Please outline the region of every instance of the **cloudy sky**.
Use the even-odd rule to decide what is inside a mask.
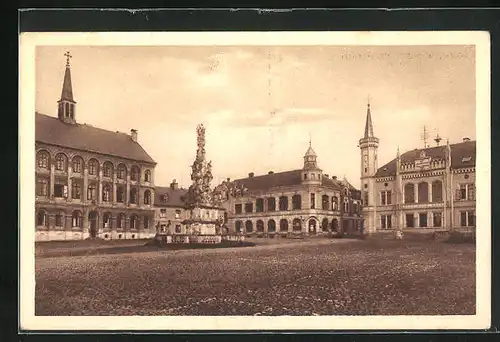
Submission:
[[[174,177],[185,187],[189,186],[191,164],[195,156],[197,124],[202,123],[207,127],[207,157],[213,161],[214,184],[227,177],[240,178],[253,171],[256,175],[301,168],[310,137],[321,168],[330,175],[345,176],[354,184],[358,186],[360,171],[360,153],[357,144],[364,131],[367,102],[370,98],[375,135],[380,138],[379,166],[393,158],[399,145],[402,151],[424,146],[420,136],[424,124],[430,132],[429,145],[438,130],[441,136],[458,143],[465,135],[475,140],[475,60],[474,47],[461,46],[391,47],[297,46],[185,47],[122,47],[43,46],[36,49],[36,111],[55,117],[65,66],[64,51],[69,50],[72,55],[71,66],[74,96],[77,103],[77,121],[113,131],[129,132],[131,128],[137,129],[140,143],[158,163],[155,179],[156,185],[168,185]]]

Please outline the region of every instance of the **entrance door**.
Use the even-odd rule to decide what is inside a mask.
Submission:
[[[98,213],[95,211],[91,211],[89,214],[90,235],[90,237],[94,238],[97,237],[98,227]]]
[[[309,229],[309,233],[312,234],[316,234],[317,230],[317,227],[316,220],[312,219],[310,219],[308,225]]]

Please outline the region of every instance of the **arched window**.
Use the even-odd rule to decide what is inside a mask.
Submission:
[[[286,196],[283,196],[279,197],[279,210],[282,211],[287,211],[288,209],[288,197]]]
[[[404,197],[405,203],[414,203],[415,201],[415,191],[413,183],[406,183],[404,187]]]
[[[427,182],[422,182],[418,184],[418,201],[421,203],[427,203],[429,200],[428,193],[428,189],[429,187]]]
[[[76,210],[72,212],[72,227],[77,227],[82,228],[82,214],[80,211]]]
[[[338,211],[338,198],[337,196],[333,196],[332,199],[332,210],[336,211],[337,209]]]
[[[335,219],[335,217],[332,221],[332,231],[336,232],[338,229],[339,224],[338,223],[338,219]]]
[[[272,219],[268,221],[268,232],[275,232],[276,230],[276,224],[274,220]]]
[[[56,170],[61,171],[66,171],[67,167],[67,159],[65,155],[61,153],[60,153],[56,155]]]
[[[280,222],[280,231],[283,232],[287,232],[288,230],[288,221],[285,219],[281,219]]]
[[[242,222],[240,221],[236,221],[235,224],[235,232],[240,233],[242,229]]]
[[[247,233],[251,233],[253,230],[253,226],[252,221],[248,220],[245,223],[245,229]]]
[[[130,228],[133,229],[137,229],[137,217],[134,213],[134,215],[131,215],[130,220]]]
[[[302,227],[301,220],[299,218],[295,218],[293,221],[292,226],[293,224],[293,230],[294,232],[298,232],[302,231]]]
[[[262,198],[257,198],[256,201],[256,212],[263,212],[264,210],[264,199]]]
[[[106,184],[105,184],[102,189],[102,198],[103,202],[110,202],[111,198],[111,189],[110,185]]]
[[[292,196],[292,204],[293,210],[300,210],[301,208],[301,196],[300,194],[296,194]]]
[[[74,179],[71,186],[72,190],[71,195],[73,199],[81,199],[81,184],[78,180]]]
[[[72,172],[81,174],[82,173],[83,165],[83,158],[79,156],[74,156],[72,162]]]
[[[90,159],[88,165],[88,174],[90,175],[94,175],[94,176],[98,174],[99,170],[99,164],[97,160],[95,159]]]
[[[36,191],[36,195],[39,196],[48,196],[48,186],[49,182],[48,179],[40,177],[37,178]]]
[[[267,210],[270,211],[276,211],[276,199],[274,197],[270,197],[268,198],[267,199]]]
[[[137,189],[135,188],[131,188],[130,191],[130,203],[137,204]]]
[[[108,178],[112,178],[113,170],[113,164],[110,162],[108,161],[103,164],[103,176]]]
[[[48,152],[46,151],[39,151],[37,154],[37,164],[38,168],[44,169],[48,169],[49,167],[49,161],[50,157]]]
[[[118,187],[117,185],[116,192],[117,202],[120,203],[124,203],[125,199],[125,192],[124,187],[119,185]]]
[[[150,190],[146,190],[144,193],[144,204],[148,205],[151,204],[151,192]]]
[[[131,178],[129,178],[133,181],[138,181],[139,179],[139,169],[136,165],[132,166],[131,171]]]
[[[150,170],[146,170],[144,176],[144,178],[145,182],[151,182],[151,172]]]
[[[119,213],[117,217],[117,228],[124,229],[125,227],[125,215],[123,213]]]
[[[41,226],[46,227],[47,225],[46,215],[46,211],[42,209],[40,209],[37,214],[37,226]]]
[[[442,182],[439,180],[435,180],[437,181],[432,182],[432,202],[443,202],[443,193]]]
[[[90,200],[96,200],[97,196],[96,194],[97,190],[95,183],[92,183],[88,185],[87,194],[87,199]]]
[[[316,232],[316,226],[317,224],[315,219],[310,219],[308,223],[309,232],[313,232],[312,233]]]
[[[256,228],[257,232],[264,232],[264,222],[261,220],[257,220],[256,224]]]
[[[330,206],[329,196],[327,195],[323,195],[322,198],[322,210],[329,210]]]
[[[328,230],[329,223],[327,218],[324,218],[322,221],[322,230],[323,232],[327,232]]]
[[[120,179],[124,179],[126,178],[126,174],[127,170],[125,165],[123,164],[119,164],[117,170],[117,178]]]
[[[103,218],[103,228],[112,228],[112,224],[111,215],[110,213],[104,213]]]

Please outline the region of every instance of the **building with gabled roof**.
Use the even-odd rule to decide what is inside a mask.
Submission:
[[[303,168],[280,172],[270,172],[264,175],[257,175],[249,172],[248,177],[234,180],[227,179],[223,184],[230,188],[243,190],[236,196],[228,193],[223,205],[226,210],[226,227],[230,233],[241,233],[251,236],[298,235],[312,235],[343,231],[347,233],[361,232],[362,228],[361,207],[361,198],[360,191],[356,189],[346,180],[341,180],[323,173],[317,162],[317,156],[310,143],[304,156]]]
[[[76,101],[74,100],[69,59],[70,55],[66,53],[67,58],[62,90],[57,109],[57,117],[35,112],[36,186],[35,214],[36,218],[36,240],[70,240],[92,238],[115,239],[132,239],[152,237],[155,233],[153,208],[155,195],[154,174],[156,163],[138,142],[138,132],[133,128],[130,134],[115,132],[95,127],[85,123],[79,123],[76,118]]]
[[[401,154],[398,150],[394,159],[378,167],[377,153],[380,141],[374,134],[370,105],[368,105],[364,136],[358,141],[361,152],[361,187],[365,228],[369,232],[399,229],[454,230],[475,229],[475,180],[476,142],[464,137],[462,142],[440,145],[441,139],[438,134],[435,139],[436,146],[410,150]]]

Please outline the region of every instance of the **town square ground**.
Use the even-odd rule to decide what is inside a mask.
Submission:
[[[128,241],[129,253],[117,253],[101,246],[65,246],[65,243],[47,242],[37,245],[36,271],[35,315],[43,315],[274,315],[475,315],[475,244],[454,244],[441,241],[419,241],[380,239],[355,240],[351,239],[333,239],[275,240],[255,239],[256,246],[239,248],[187,250],[168,250],[148,249],[139,241]],[[64,251],[74,251],[78,249],[92,251],[71,256]]]

